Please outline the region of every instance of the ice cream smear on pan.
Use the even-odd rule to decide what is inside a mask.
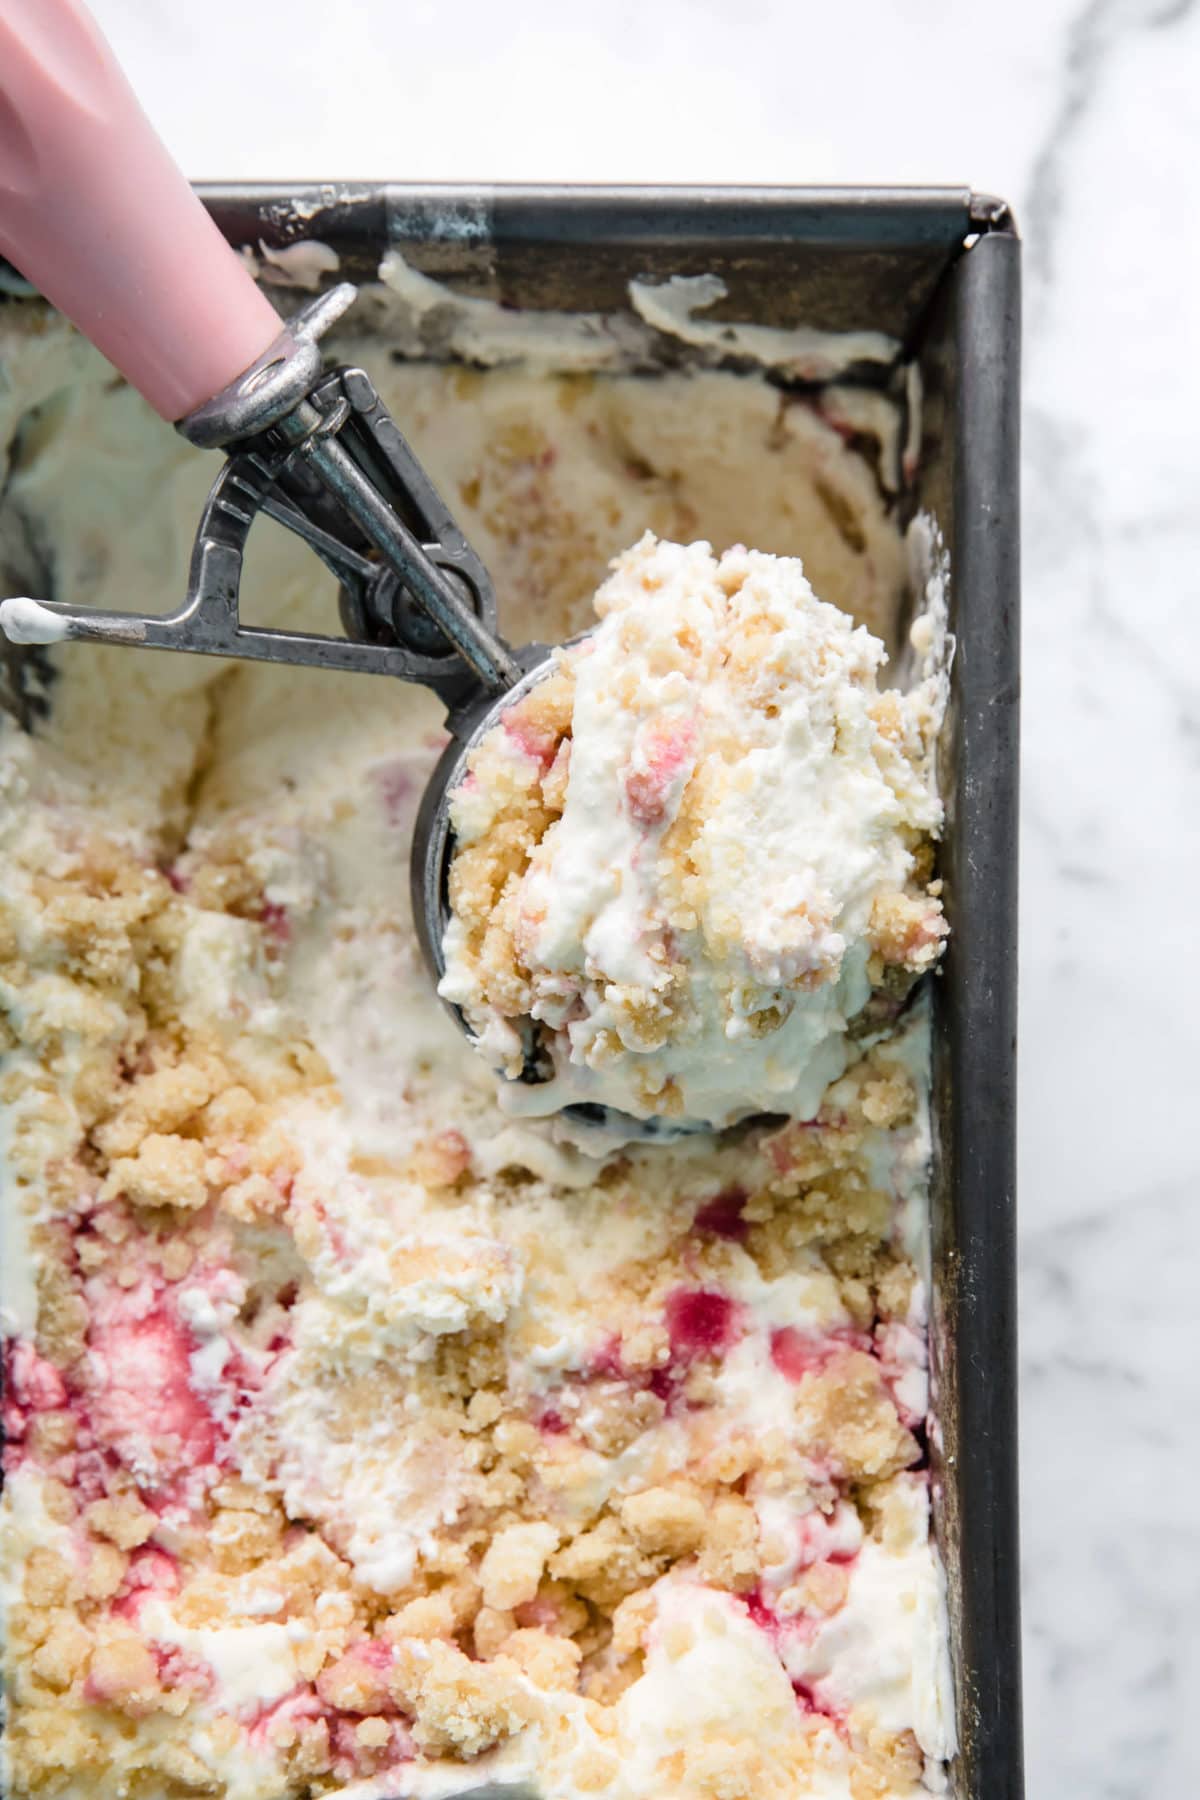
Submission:
[[[441,996],[461,1008],[481,1050],[509,1079],[502,1101],[513,1113],[548,1114],[568,1105],[606,1106],[637,1118],[723,1127],[761,1111],[811,1118],[860,1037],[890,1021],[908,987],[938,960],[946,931],[930,847],[942,820],[930,766],[941,714],[942,673],[933,667],[906,692],[879,688],[883,643],[814,594],[799,559],[658,541],[651,534],[616,559],[595,603],[599,621],[481,741],[450,804],[455,839]]]
[[[20,657],[32,729],[0,732],[0,1100],[7,1377],[0,1594],[7,1616],[4,1792],[18,1800],[126,1794],[165,1800],[437,1800],[482,1789],[572,1800],[902,1800],[944,1790],[953,1741],[942,1570],[929,1523],[928,1012],[899,996],[940,940],[925,843],[939,823],[926,779],[940,626],[923,623],[910,692],[885,693],[874,634],[894,649],[914,575],[887,458],[864,456],[864,389],[835,383],[794,399],[752,372],[560,372],[403,360],[385,335],[354,348],[493,573],[511,642],[576,640],[502,734],[475,800],[510,794],[517,883],[565,855],[543,918],[511,908],[509,961],[543,986],[561,974],[562,1032],[611,1006],[630,1107],[638,1068],[673,1077],[698,1116],[719,1116],[705,1045],[752,1062],[729,1107],[795,1113],[587,1158],[497,1100],[519,1090],[467,1044],[433,991],[405,905],[414,817],[446,736],[434,696],[396,682],[67,643]],[[82,604],[161,611],[175,602],[210,470],[56,322],[14,306],[0,314],[0,546],[13,590]],[[269,529],[253,550],[265,624],[305,632],[326,625],[333,594],[306,546]],[[798,1033],[781,1102],[753,1091],[787,1029]],[[657,1051],[635,1033],[635,976],[667,1019]],[[477,1026],[503,1035],[521,1016],[497,990]],[[681,1027],[691,1008],[705,1033],[687,1061]],[[836,1075],[804,1118],[821,1057]]]

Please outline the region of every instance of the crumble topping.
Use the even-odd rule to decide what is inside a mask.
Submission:
[[[66,647],[58,653],[53,712],[34,737],[7,736],[0,765],[0,981],[7,1244],[19,1233],[29,1289],[9,1289],[2,1544],[7,1637],[6,1790],[14,1800],[106,1794],[137,1800],[443,1796],[495,1779],[610,1800],[790,1800],[799,1792],[872,1800],[936,1789],[950,1744],[940,1572],[928,1527],[925,1219],[927,1026],[919,1013],[868,1039],[811,1116],[585,1161],[497,1109],[493,1080],[439,1010],[404,912],[412,814],[442,741],[427,697],[381,683]],[[476,484],[462,521],[546,637],[576,630],[604,560],[643,529],[770,542],[759,507],[810,527],[815,459],[855,510],[863,551],[812,532],[833,573],[824,586],[884,623],[900,553],[858,460],[809,412],[778,435],[779,397],[758,381],[717,376],[593,384],[385,366],[373,372],[440,480]],[[83,361],[69,426],[48,424],[9,489],[61,542],[62,581],[103,599],[105,581],[142,584],[151,607],[173,592],[174,564],[151,544],[136,576],[111,522],[142,509],[148,470],[188,460]],[[268,566],[281,618],[319,627],[324,605],[307,551],[280,541]],[[79,472],[85,449],[109,485],[96,501]]]

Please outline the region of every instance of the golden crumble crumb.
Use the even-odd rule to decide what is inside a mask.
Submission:
[[[230,1507],[222,1509],[215,1514],[210,1527],[210,1540],[218,1567],[231,1573],[252,1568],[257,1563],[273,1556],[279,1547],[284,1523],[277,1515],[250,1508],[240,1509]]]
[[[290,1747],[289,1766],[294,1775],[302,1781],[306,1778],[318,1777],[328,1773],[330,1761],[329,1729],[325,1719],[306,1720],[297,1727],[286,1725],[272,1730],[272,1735],[277,1744]]]
[[[494,1656],[512,1633],[515,1626],[515,1617],[513,1612],[483,1605],[474,1618],[472,1636],[476,1654],[486,1660]]]
[[[265,1514],[273,1514],[277,1503],[272,1495],[256,1486],[252,1481],[236,1476],[228,1476],[214,1484],[211,1492],[213,1501],[219,1506],[234,1512],[259,1512]]]
[[[377,1712],[389,1699],[388,1672],[386,1666],[378,1666],[360,1651],[352,1649],[317,1676],[316,1687],[319,1697],[329,1705],[348,1712],[362,1714]]]
[[[134,1156],[116,1158],[111,1165],[104,1189],[106,1197],[122,1194],[133,1204],[150,1207],[173,1206],[189,1209],[202,1208],[208,1196],[206,1173],[207,1156],[203,1145],[191,1139],[152,1131],[143,1138]]]
[[[877,1480],[917,1461],[920,1448],[901,1422],[876,1360],[860,1351],[848,1351],[832,1359],[823,1374],[805,1376],[797,1389],[796,1414],[811,1443],[835,1462],[849,1481]]]
[[[653,1590],[646,1589],[628,1596],[620,1602],[613,1614],[613,1630],[612,1643],[615,1650],[624,1655],[644,1649],[648,1633],[656,1617],[657,1607]]]
[[[637,1322],[622,1338],[622,1358],[631,1369],[653,1369],[664,1365],[669,1359],[670,1350],[669,1337],[665,1325],[659,1320],[650,1319]]]
[[[113,1544],[101,1542],[94,1545],[88,1558],[84,1582],[84,1590],[89,1598],[100,1601],[112,1599],[119,1591],[124,1581],[128,1565],[128,1556]]]
[[[40,1354],[62,1369],[70,1368],[82,1355],[86,1346],[88,1315],[86,1303],[68,1274],[56,1263],[43,1266],[38,1279],[38,1323],[36,1342]]]
[[[607,1514],[595,1527],[579,1535],[555,1555],[550,1564],[552,1574],[573,1584],[585,1598],[600,1606],[611,1607],[659,1573],[662,1566],[660,1559],[641,1551],[616,1517]]]
[[[66,1613],[56,1616],[49,1633],[32,1657],[32,1669],[40,1680],[57,1692],[64,1692],[79,1677],[87,1662],[92,1646],[92,1636],[76,1618]]]
[[[872,1536],[893,1552],[899,1554],[910,1550],[921,1541],[924,1530],[923,1509],[914,1510],[909,1492],[910,1478],[902,1474],[868,1483],[860,1489],[858,1498]]]
[[[95,1697],[134,1717],[142,1716],[154,1708],[160,1692],[156,1662],[148,1646],[133,1632],[110,1625],[92,1652],[87,1675],[88,1691]]]
[[[855,1733],[862,1757],[852,1765],[850,1780],[851,1800],[890,1800],[894,1797],[920,1793],[924,1759],[913,1732],[890,1733],[869,1724],[864,1730]]]
[[[451,1637],[464,1621],[461,1608],[455,1605],[454,1595],[447,1589],[441,1589],[436,1592],[421,1596],[404,1604],[384,1622],[387,1637],[413,1637],[418,1638]]]
[[[492,1539],[480,1568],[480,1578],[485,1604],[499,1610],[515,1608],[534,1598],[548,1557],[558,1544],[559,1532],[550,1524],[528,1523],[509,1526]]]
[[[205,1139],[218,1145],[248,1138],[262,1119],[262,1110],[259,1102],[247,1087],[239,1083],[232,1083],[216,1093],[204,1104],[202,1113]]]
[[[898,967],[917,972],[932,966],[941,954],[948,931],[940,901],[932,897],[895,892],[877,898],[873,904],[868,930],[869,940],[885,966]]]
[[[133,1155],[148,1135],[174,1133],[211,1098],[218,1084],[218,1078],[210,1065],[184,1064],[177,1066],[168,1066],[140,1077],[134,1083],[128,1097],[112,1118],[97,1128],[94,1134],[98,1148],[112,1159]]]
[[[399,1705],[413,1717],[413,1736],[428,1755],[449,1754],[470,1758],[517,1732],[535,1717],[538,1709],[515,1664],[503,1662],[476,1663],[452,1645],[440,1642],[408,1641],[397,1645],[395,1661],[389,1674],[389,1689]]]
[[[517,1665],[538,1687],[549,1690],[574,1690],[578,1678],[581,1656],[580,1646],[568,1638],[553,1635],[538,1627],[524,1627],[512,1631],[497,1648],[499,1653]]]
[[[845,1566],[829,1562],[818,1562],[805,1572],[799,1585],[802,1591],[804,1607],[812,1611],[827,1615],[837,1610],[845,1601],[849,1587],[849,1574]]]
[[[885,1318],[905,1318],[911,1308],[914,1289],[918,1280],[917,1272],[912,1263],[905,1259],[895,1259],[887,1262],[879,1274],[877,1284],[876,1304],[880,1315]]]
[[[256,1171],[225,1187],[221,1194],[221,1209],[233,1218],[246,1222],[277,1217],[285,1211],[286,1197],[279,1185],[265,1174]]]
[[[479,1390],[472,1395],[467,1407],[466,1424],[469,1429],[482,1430],[495,1423],[501,1416],[503,1409],[503,1401],[499,1395],[485,1390]]]
[[[626,1498],[620,1505],[620,1520],[641,1550],[664,1553],[674,1558],[690,1555],[697,1550],[705,1537],[707,1525],[705,1507],[696,1493],[683,1488],[663,1488],[645,1490]]]
[[[62,1482],[50,1479],[42,1484],[42,1502],[48,1518],[60,1524],[71,1524],[77,1516],[78,1508],[75,1493]],[[52,1460],[61,1450],[70,1448],[74,1441],[73,1421],[70,1421],[72,1428],[69,1433],[56,1431],[48,1436],[31,1428],[26,1439],[34,1453]],[[56,1415],[41,1415],[33,1424],[39,1425]]]
[[[146,1542],[153,1532],[157,1523],[157,1516],[133,1495],[126,1495],[115,1499],[105,1499],[94,1502],[85,1509],[84,1518],[90,1530],[98,1536],[105,1538],[122,1550],[130,1550]]]
[[[76,1447],[77,1426],[75,1414],[56,1410],[39,1414],[30,1420],[25,1439],[33,1454],[51,1462],[62,1453]],[[67,1517],[74,1517],[75,1508],[73,1498]]]
[[[700,1558],[700,1570],[705,1579],[720,1587],[742,1592],[755,1584],[759,1571],[757,1514],[748,1503],[732,1495],[716,1501],[708,1518],[705,1538]]]
[[[62,1606],[80,1594],[81,1584],[66,1560],[52,1549],[36,1546],[26,1556],[23,1575],[23,1592],[25,1600],[32,1606],[47,1608]]]
[[[609,1456],[619,1455],[664,1416],[664,1401],[651,1391],[639,1391],[632,1394],[623,1386],[615,1384],[608,1389],[598,1386],[591,1396],[586,1412],[578,1422],[580,1434],[590,1448]]]
[[[894,1075],[865,1082],[862,1092],[861,1106],[864,1115],[870,1124],[884,1129],[904,1123],[911,1117],[915,1106],[916,1098],[910,1079],[902,1075]]]
[[[191,1245],[184,1239],[174,1238],[163,1245],[161,1256],[161,1265],[164,1276],[168,1281],[179,1281],[190,1271],[195,1259],[195,1253]]]
[[[372,1749],[382,1748],[389,1744],[391,1737],[391,1726],[386,1718],[378,1716],[363,1718],[354,1728],[356,1741],[365,1748]]]

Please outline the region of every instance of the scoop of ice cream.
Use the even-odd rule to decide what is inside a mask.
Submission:
[[[928,846],[942,815],[928,772],[937,711],[930,685],[906,694],[878,688],[884,646],[840,611],[816,599],[797,559],[657,541],[649,534],[616,562],[596,601],[600,623],[480,743],[450,804],[456,840],[441,995],[461,1008],[484,1053],[510,1078],[513,1109],[542,1114],[575,1103],[601,1103],[640,1118],[681,1118],[721,1127],[764,1109],[808,1118],[845,1066],[855,1021],[888,1013],[907,984],[937,959],[945,932]],[[546,1080],[516,1084],[532,1054]]]

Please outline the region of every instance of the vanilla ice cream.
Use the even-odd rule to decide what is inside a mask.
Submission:
[[[953,1744],[941,1570],[927,1520],[928,1016],[888,1002],[815,1106],[741,1128],[590,1159],[497,1103],[497,1080],[434,995],[408,914],[407,869],[415,808],[446,737],[430,695],[380,680],[60,644],[14,663],[30,725],[0,740],[0,966],[7,1479],[0,1513],[6,1697],[3,1788],[11,1800],[153,1795],[156,1800],[431,1800],[498,1783],[554,1799],[890,1800],[941,1789]],[[638,658],[658,656],[639,576],[662,557],[667,587],[697,592],[698,654],[715,656],[738,592],[748,620],[783,606],[787,658],[833,657],[828,713],[878,748],[844,770],[872,832],[857,871],[823,848],[811,879],[753,905],[754,864],[735,885],[740,916],[720,966],[738,977],[749,1054],[764,997],[828,969],[840,1016],[861,1015],[871,895],[919,894],[929,950],[937,937],[920,837],[937,826],[904,702],[875,696],[872,642],[810,599],[797,570],[729,550],[741,542],[802,561],[815,590],[896,647],[908,554],[890,497],[842,428],[851,390],[809,389],[800,404],[758,376],[699,366],[655,376],[395,361],[386,337],[353,346],[493,573],[507,636],[564,641],[584,629],[609,560],[652,532],[661,544],[627,554],[601,633],[648,630]],[[16,305],[0,311],[0,591],[152,611],[178,603],[194,524],[212,471],[59,325]],[[310,551],[266,522],[254,530],[245,591],[256,621],[328,630],[336,596]],[[780,664],[778,719],[717,683],[716,712],[783,776],[796,674]],[[546,915],[562,944],[576,931],[583,891],[549,888]],[[647,755],[646,812],[661,804],[678,818],[677,779]],[[718,890],[706,878],[691,931],[719,931]],[[823,777],[797,756],[795,791],[810,806]],[[763,828],[786,849],[790,814],[766,806]],[[721,881],[727,845],[696,839]],[[700,668],[680,663],[677,687],[694,696]],[[819,1049],[788,1065],[798,1092]],[[694,761],[711,751],[699,713]]]
[[[942,688],[936,672],[905,694],[877,687],[885,647],[845,614],[814,596],[799,559],[660,542],[649,535],[617,559],[595,602],[600,622],[479,744],[450,803],[455,842],[441,995],[461,1008],[484,1054],[514,1081],[504,1101],[527,1115],[590,1102],[633,1114],[725,1126],[755,1112],[813,1117],[830,1082],[842,1073],[871,997],[893,999],[937,958],[945,930],[928,844],[942,817],[930,773]],[[543,1081],[528,1080],[532,1059],[545,1064]]]

